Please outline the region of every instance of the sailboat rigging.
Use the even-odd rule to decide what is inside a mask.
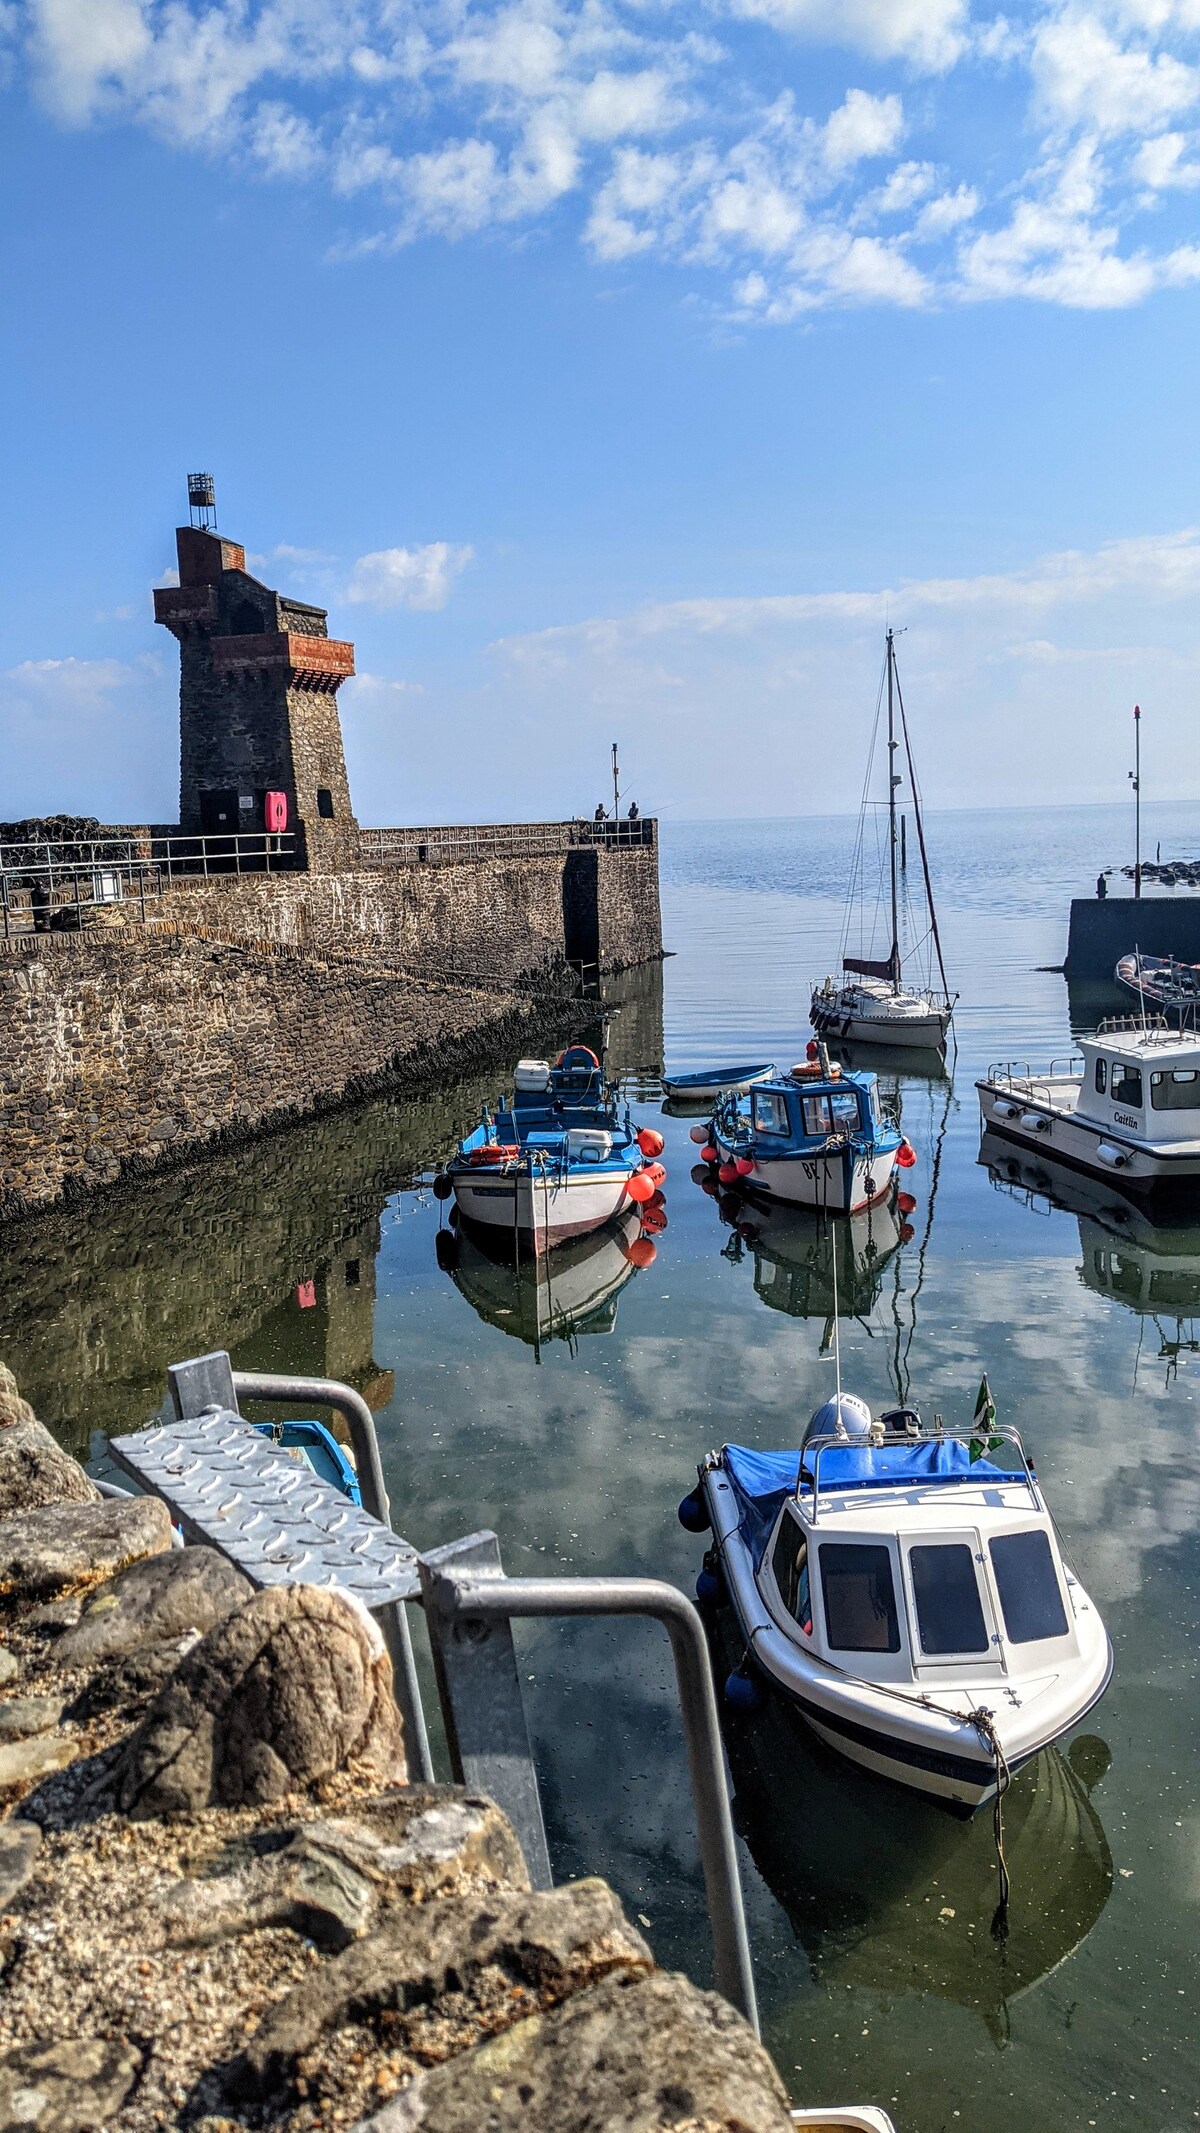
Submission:
[[[812,993],[811,1020],[819,1035],[847,1040],[942,1049],[955,1003],[948,986],[934,900],[922,811],[910,737],[896,663],[894,631],[886,631],[887,793],[890,946],[886,958],[846,954],[847,938],[844,932],[841,980],[829,976]],[[904,781],[895,764],[902,745],[916,828],[929,925],[928,940],[936,959],[940,990],[933,985],[931,970],[924,985],[904,984],[900,936],[901,837],[897,818],[897,792]],[[865,792],[853,873],[860,865],[867,799]],[[848,930],[854,879],[846,913]],[[901,739],[897,737],[897,710]]]

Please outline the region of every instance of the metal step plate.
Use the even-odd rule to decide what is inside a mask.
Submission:
[[[197,1417],[110,1439],[111,1458],[141,1487],[161,1497],[188,1540],[213,1545],[257,1586],[302,1583],[348,1590],[370,1610],[421,1596],[414,1549],[299,1461],[285,1454],[228,1409],[211,1409]]]

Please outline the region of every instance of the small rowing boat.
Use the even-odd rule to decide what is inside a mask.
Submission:
[[[716,1102],[721,1096],[742,1094],[754,1085],[769,1078],[775,1070],[771,1062],[708,1069],[680,1075],[663,1076],[662,1085],[668,1100],[674,1103]]]
[[[1135,950],[1121,957],[1115,967],[1115,981],[1145,1003],[1150,1003],[1156,1011],[1164,1010],[1173,1013],[1191,1012],[1192,1018],[1200,1001],[1200,965],[1183,962],[1171,957],[1154,957]]]

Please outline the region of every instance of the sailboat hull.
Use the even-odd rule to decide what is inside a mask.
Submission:
[[[952,1011],[930,995],[893,989],[884,982],[866,980],[843,986],[815,988],[809,1013],[812,1024],[819,1034],[849,1042],[883,1044],[914,1049],[938,1050],[944,1045]]]

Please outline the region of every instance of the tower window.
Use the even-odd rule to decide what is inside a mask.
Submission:
[[[318,816],[325,819],[334,819],[334,806],[332,792],[327,788],[318,788],[316,796]]]
[[[265,633],[267,629],[267,623],[260,609],[251,601],[242,601],[233,609],[230,619],[231,633],[235,635],[247,635]]]

